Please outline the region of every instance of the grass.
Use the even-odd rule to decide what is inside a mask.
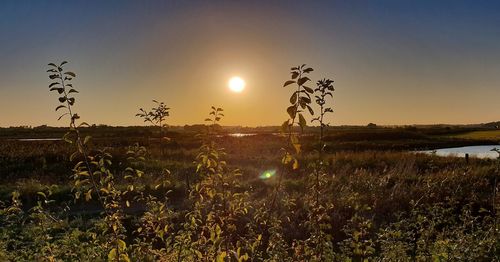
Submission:
[[[500,130],[488,130],[484,131],[476,131],[468,132],[461,134],[454,135],[451,137],[462,139],[484,140],[491,140],[495,141],[500,142]]]
[[[328,153],[324,156],[328,166],[324,192],[325,201],[335,207],[327,212],[331,219],[324,222],[330,226],[324,231],[333,237],[333,246],[337,256],[334,261],[348,261],[344,256],[359,257],[359,251],[351,248],[358,244],[367,249],[363,256],[369,261],[392,258],[387,261],[398,261],[418,257],[423,261],[453,261],[464,256],[476,261],[486,261],[500,258],[491,247],[500,245],[496,236],[491,234],[497,227],[490,219],[498,216],[500,199],[494,188],[498,175],[498,161],[472,158],[469,162],[459,158],[408,153],[406,149],[428,146],[443,146],[472,143],[469,137],[441,138],[424,130],[374,129],[359,128],[355,130],[331,130],[327,133]],[[103,258],[91,254],[92,240],[84,232],[99,226],[102,221],[102,209],[97,201],[72,200],[72,165],[67,157],[72,153],[63,141],[40,141],[26,142],[9,140],[0,143],[0,203],[10,203],[10,195],[15,189],[20,192],[24,211],[36,206],[40,191],[47,185],[58,184],[50,198],[56,202],[46,210],[61,217],[67,224],[48,232],[53,254],[64,261],[69,245],[81,246],[83,251],[68,260],[89,256]],[[185,212],[190,210],[192,203],[187,190],[200,181],[193,164],[200,142],[193,133],[182,131],[168,133],[173,142],[161,145],[156,138],[146,139],[135,134],[148,133],[146,128],[139,128],[140,132],[131,128],[107,128],[116,138],[101,136],[98,129],[94,135],[93,147],[106,148],[113,154],[113,164],[109,167],[117,177],[117,188],[124,191],[125,184],[119,171],[126,160],[126,148],[138,142],[148,148],[147,159],[143,168],[144,176],[143,183],[136,186],[139,191],[160,197],[169,189],[169,206],[175,214],[171,226],[176,230],[183,226]],[[251,207],[243,219],[242,225],[250,223],[254,230],[262,230],[263,226],[255,220],[262,205],[270,201],[278,176],[263,180],[260,176],[264,170],[280,169],[279,156],[283,138],[266,133],[247,137],[219,137],[217,142],[228,152],[226,159],[231,168],[242,169],[241,190],[248,192]],[[286,249],[278,255],[291,262],[299,259],[293,248],[309,238],[307,199],[309,192],[309,176],[316,158],[314,137],[303,137],[304,154],[300,160],[300,168],[284,176],[283,186],[286,202],[280,209],[286,221],[280,230]],[[37,238],[39,228],[29,221],[39,221],[32,217],[24,218],[26,230],[16,227],[0,213],[0,222],[5,224],[5,230],[0,230],[0,261],[3,253],[32,259],[30,249],[32,242],[45,246],[46,240]],[[124,208],[127,233],[136,231],[147,206],[135,202],[130,208]],[[169,169],[171,184],[168,189],[154,190],[154,185],[164,169]],[[476,245],[480,250],[463,255],[457,250]],[[250,240],[246,227],[242,226],[240,234]],[[66,206],[71,207],[67,215],[57,210]],[[472,142],[487,142],[482,135]],[[421,244],[411,250],[412,239]],[[439,256],[444,253],[451,258],[439,260]],[[133,195],[124,198],[132,202]],[[410,235],[416,227],[418,234]]]

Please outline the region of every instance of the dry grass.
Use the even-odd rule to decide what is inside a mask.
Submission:
[[[493,140],[500,141],[500,130],[489,130],[487,131],[474,131],[456,135],[451,136],[455,138],[467,139],[486,140]]]

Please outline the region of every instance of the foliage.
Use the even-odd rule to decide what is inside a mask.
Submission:
[[[290,164],[293,171],[299,169],[299,162],[298,158],[301,153],[302,146],[299,140],[299,136],[293,132],[293,128],[297,123],[301,130],[303,131],[307,123],[303,114],[303,110],[307,109],[312,116],[314,113],[310,105],[311,103],[311,94],[315,91],[311,88],[304,85],[310,81],[310,78],[305,75],[307,75],[314,70],[304,64],[303,65],[291,68],[291,80],[286,81],[283,86],[295,85],[296,87],[290,98],[290,105],[286,110],[290,118],[284,122],[281,127],[281,130],[287,137],[286,147],[282,148],[283,154],[281,161],[283,166],[279,175],[278,181],[270,208],[273,209],[278,195],[280,191],[281,184],[285,172],[288,171]]]
[[[315,91],[315,100],[316,104],[320,107],[320,112],[318,116],[310,121],[313,122],[318,122],[320,125],[320,143],[322,148],[324,146],[322,145],[324,134],[324,130],[329,124],[324,122],[324,116],[328,113],[333,113],[333,108],[325,106],[327,102],[327,97],[329,96],[333,99],[333,95],[332,93],[334,90],[333,84],[333,80],[327,79],[322,79],[317,82],[317,88],[313,91]]]
[[[156,107],[152,107],[150,110],[146,111],[145,109],[141,108],[138,110],[141,111],[135,115],[138,117],[143,118],[144,122],[148,122],[160,128],[160,132],[162,135],[163,128],[167,125],[163,123],[167,117],[170,116],[170,108],[167,107],[164,102],[159,102],[156,100],[152,100],[156,105]]]
[[[238,180],[242,174],[237,169],[231,170],[227,166],[224,149],[219,147],[214,140],[214,128],[223,117],[222,108],[211,107],[210,117],[205,120],[210,123],[204,136],[204,141],[199,150],[195,163],[199,181],[191,191],[189,196],[193,208],[185,215],[186,221],[176,239],[175,246],[179,247],[178,256],[178,261],[190,260],[189,256],[197,260],[205,259],[211,261],[247,261],[249,256],[243,245],[246,241],[239,228],[251,208],[247,199],[248,193],[241,190]]]
[[[50,64],[51,90],[59,95],[57,111],[66,110],[60,118],[69,117],[69,129],[64,139],[67,143],[36,143],[29,146],[11,142],[0,147],[11,150],[8,163],[27,158],[33,159],[20,164],[35,163],[49,174],[72,173],[57,186],[37,175],[13,184],[16,189],[0,202],[0,261],[304,261],[500,261],[498,181],[500,161],[471,159],[470,163],[451,158],[390,151],[343,151],[332,154],[320,148],[318,156],[314,145],[330,142],[322,135],[300,136],[306,130],[304,112],[309,110],[312,91],[305,84],[312,69],[301,66],[292,68],[292,78],[284,86],[296,84],[288,111],[290,119],[283,124],[283,139],[270,135],[241,138],[224,137],[218,133],[224,110],[212,106],[204,133],[197,137],[177,135],[185,143],[177,148],[170,147],[160,160],[157,146],[144,147],[145,140],[133,141],[136,137],[121,141],[108,138],[90,139],[87,125],[78,123],[79,117],[74,111],[76,90],[70,81],[77,75],[64,70],[65,62],[59,65]],[[327,90],[331,93],[331,82],[318,81],[317,98],[325,100]],[[278,176],[261,179],[259,173],[271,166],[278,167]],[[52,169],[51,164],[71,161],[75,166]],[[192,174],[191,187],[187,186],[183,179],[185,174]],[[326,102],[320,104],[319,114],[328,113]],[[322,118],[317,118],[320,126],[327,127]],[[283,154],[277,159],[280,146]],[[301,134],[294,132],[298,125]]]

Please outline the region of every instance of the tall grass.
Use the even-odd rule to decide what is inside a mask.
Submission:
[[[304,130],[305,122],[304,109],[309,111],[308,88],[303,74],[313,72],[304,66],[292,68],[292,78],[285,85],[295,84],[290,106],[287,110],[291,118],[283,124],[284,137],[262,136],[241,139],[220,137],[218,133],[223,110],[213,106],[205,132],[196,137],[183,136],[182,141],[156,146],[148,139],[136,141],[129,139],[91,139],[79,131],[74,111],[70,111],[70,133],[64,137],[70,145],[60,142],[25,144],[14,141],[2,145],[2,170],[14,170],[2,189],[4,196],[0,202],[0,259],[8,261],[324,261],[500,261],[498,176],[500,161],[473,159],[468,162],[459,159],[393,151],[355,151],[325,150],[323,136],[301,136],[292,131],[295,124]],[[51,79],[75,78],[75,73],[64,74],[63,65],[53,65]],[[64,96],[60,101],[68,110],[76,100],[63,90],[53,89]],[[278,175],[262,176],[262,171],[276,169]],[[68,83],[59,82],[50,88],[60,88]]]

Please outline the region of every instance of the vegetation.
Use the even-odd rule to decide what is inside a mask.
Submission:
[[[486,139],[500,141],[500,130],[486,130],[484,131],[474,131],[461,134],[455,135],[455,137],[469,139]]]
[[[150,111],[147,111],[142,108],[139,109],[140,112],[135,116],[140,117],[144,119],[144,122],[148,122],[160,128],[160,134],[163,135],[163,128],[167,125],[163,123],[170,114],[170,108],[166,107],[165,103],[163,102],[159,102],[155,100],[152,101],[158,106],[152,108]]]
[[[81,120],[75,109],[77,91],[70,82],[77,74],[66,70],[66,62],[49,65],[50,90],[58,94],[60,120],[68,119],[68,126],[63,133],[61,129],[41,128],[37,134],[62,134],[62,141],[7,141],[0,143],[0,169],[4,183],[0,186],[0,261],[325,261],[500,261],[500,241],[498,179],[500,175],[500,159],[472,159],[468,162],[462,160],[395,150],[450,144],[468,144],[468,140],[442,138],[456,130],[371,127],[367,129],[329,129],[323,116],[332,112],[333,80],[319,80],[315,89],[308,87],[313,69],[304,65],[291,68],[291,79],[285,82],[284,87],[293,87],[287,112],[289,119],[282,124],[280,136],[267,132],[240,138],[224,136],[220,124],[224,116],[223,108],[212,107],[201,131],[195,134],[190,130],[166,132],[171,141],[161,144],[165,132],[154,133],[157,127],[162,127],[170,111],[162,102],[150,111],[143,110],[137,115],[156,127],[150,128],[115,128],[90,126]],[[315,129],[306,126],[308,117],[319,126]],[[317,108],[313,108],[311,96],[315,98]]]

